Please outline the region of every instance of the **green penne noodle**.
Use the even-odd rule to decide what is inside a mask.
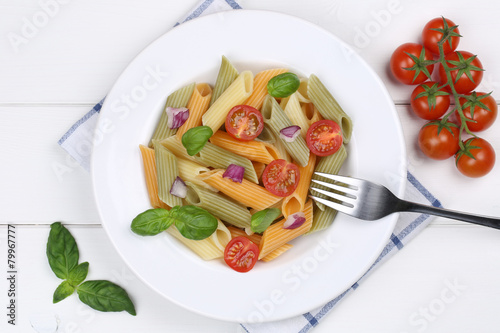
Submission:
[[[293,125],[293,124],[274,98],[267,94],[261,112],[265,123],[271,130],[275,136],[277,141],[280,141],[295,162],[302,166],[306,166],[308,164],[309,156],[309,150],[303,137],[299,136],[292,142],[286,142],[280,138],[280,132],[282,129]]]
[[[235,164],[240,166],[245,167],[244,178],[257,184],[258,184],[258,177],[251,161],[244,157],[240,156],[222,148],[215,145],[209,142],[207,142],[203,149],[197,154],[193,156],[198,163],[214,168],[221,169],[225,169],[231,164]]]
[[[159,121],[154,133],[151,139],[149,146],[152,147],[154,139],[159,141],[169,137],[173,135],[177,132],[177,129],[170,129],[167,125],[168,117],[165,111],[167,107],[173,107],[175,108],[186,107],[193,92],[195,87],[195,83],[191,84],[177,90],[168,96],[164,109],[162,113]]]
[[[323,210],[316,206],[314,210],[313,217],[313,221],[311,229],[309,230],[307,234],[322,230],[328,228],[333,222],[337,214],[337,211],[329,207],[325,207]]]
[[[169,206],[173,207],[178,205],[182,205],[182,199],[169,193],[174,181],[179,175],[177,164],[177,157],[171,153],[168,149],[155,140],[153,143],[155,152],[155,156],[157,172],[158,191],[158,195],[160,199]]]
[[[246,228],[250,227],[251,215],[248,209],[240,203],[238,203],[224,195],[220,193],[216,193],[202,188],[187,181],[188,191],[185,200],[187,204],[197,206],[203,208],[221,220],[240,228]]]
[[[214,88],[212,93],[212,97],[210,103],[210,107],[218,98],[230,85],[236,78],[239,74],[235,67],[231,63],[225,56],[222,56],[222,60]]]
[[[351,118],[346,114],[332,95],[315,74],[311,74],[308,81],[307,92],[309,98],[322,116],[326,119],[332,120],[338,123],[342,130],[343,137],[343,141],[346,145],[350,140],[353,126]]]

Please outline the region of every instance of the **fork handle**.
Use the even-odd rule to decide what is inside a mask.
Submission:
[[[402,203],[400,211],[416,212],[434,215],[467,222],[484,226],[500,229],[500,218],[489,217],[477,215],[473,215],[451,210],[444,209],[431,206],[428,206],[402,200],[401,204]]]

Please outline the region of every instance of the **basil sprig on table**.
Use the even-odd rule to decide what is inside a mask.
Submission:
[[[73,294],[76,289],[81,301],[96,310],[106,312],[126,311],[132,315],[136,315],[135,308],[126,291],[119,286],[109,281],[101,280],[84,282],[87,276],[89,267],[89,263],[85,262],[78,264],[79,258],[79,251],[75,239],[67,229],[59,222],[52,223],[48,239],[46,252],[50,267],[57,277],[64,280],[56,289],[53,296],[53,303],[56,303]]]
[[[201,240],[207,238],[217,229],[218,223],[217,219],[206,210],[196,206],[188,205],[186,206],[175,206],[170,211],[162,208],[150,209],[145,211],[133,219],[131,226],[132,231],[137,234],[143,236],[151,236],[156,235],[164,231],[174,224],[181,234],[186,238],[193,240]]]
[[[278,75],[274,77],[268,82],[267,87],[268,92],[272,97],[279,98],[284,98],[289,96],[293,94],[299,88],[300,84],[300,80],[297,75],[293,73],[288,72],[284,73]]]
[[[190,129],[184,133],[181,139],[182,144],[186,148],[188,155],[192,156],[200,152],[208,141],[208,140],[213,134],[212,129],[208,126],[199,126]]]
[[[269,208],[263,210],[256,213],[251,216],[251,230],[256,233],[261,233],[265,231],[271,224],[281,213],[280,209],[276,208]]]

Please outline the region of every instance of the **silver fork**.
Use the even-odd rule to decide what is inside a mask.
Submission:
[[[340,212],[365,220],[376,220],[396,212],[413,212],[429,214],[463,221],[490,227],[500,229],[500,219],[498,218],[475,215],[418,204],[400,199],[384,186],[365,180],[349,177],[328,174],[319,172],[315,172],[316,175],[335,181],[335,184],[323,181],[312,179],[311,181],[317,184],[333,190],[334,192],[311,186],[311,190],[315,191],[335,200],[331,201],[316,196],[310,195],[311,198],[319,202]]]

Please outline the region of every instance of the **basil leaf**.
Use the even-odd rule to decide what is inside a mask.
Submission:
[[[277,217],[279,217],[281,213],[280,209],[276,208],[269,208],[258,212],[252,215],[251,220],[251,230],[256,233],[261,233],[265,231]]]
[[[170,217],[175,223],[175,225],[181,234],[186,238],[193,240],[201,240],[210,236],[218,228],[218,220],[206,210],[196,206],[189,205],[187,206],[176,206],[170,210]]]
[[[289,73],[283,73],[278,75],[274,77],[268,82],[267,87],[268,92],[272,97],[281,98],[287,97],[294,93],[298,89],[300,85],[300,80],[296,74],[287,72]]]
[[[87,276],[89,267],[89,263],[88,262],[84,262],[75,267],[74,269],[70,271],[67,281],[73,286],[77,286],[84,281]]]
[[[207,126],[199,126],[190,129],[185,133],[183,135],[181,140],[183,145],[186,149],[188,154],[192,156],[196,154],[201,151],[207,142],[209,138],[214,134],[211,128]]]
[[[143,236],[149,236],[156,235],[168,229],[172,223],[172,221],[168,220],[169,212],[168,210],[161,208],[151,209],[147,210],[139,215],[133,219],[131,226],[132,231],[137,234]]]
[[[58,286],[53,295],[53,304],[57,303],[71,295],[72,295],[75,290],[75,287],[65,280]]]
[[[78,265],[79,253],[77,245],[75,240],[69,231],[59,222],[52,223],[47,244],[46,252],[50,267],[57,277],[61,279],[67,279],[71,271]]]
[[[132,315],[136,315],[135,308],[126,291],[119,286],[109,281],[103,280],[91,280],[83,283],[76,289],[80,300],[95,310],[106,312],[117,312],[125,310]]]

